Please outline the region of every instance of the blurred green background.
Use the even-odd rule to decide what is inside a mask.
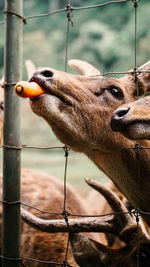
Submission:
[[[123,4],[113,4],[98,8],[74,11],[72,19],[74,23],[74,27],[70,26],[68,53],[68,59],[75,58],[86,60],[96,66],[102,73],[108,71],[126,71],[134,66],[134,15],[133,0]],[[43,66],[49,66],[64,71],[65,67],[66,34],[67,30],[67,22],[66,13],[58,13],[58,14],[46,17],[31,19],[27,20],[27,24],[23,26],[23,79],[26,80],[27,76],[24,64],[25,59],[31,59],[34,63],[36,67]],[[51,130],[43,119],[38,117],[31,111],[27,100],[21,100],[22,134],[22,144],[41,146],[62,146],[53,134]],[[27,168],[40,169],[63,179],[64,175],[64,166],[65,160],[63,149],[58,149],[50,151],[43,151],[24,149],[22,153],[22,166]],[[105,175],[99,171],[97,167],[83,155],[70,151],[69,158],[67,176],[67,180],[85,195],[89,189],[85,187],[83,178],[87,177],[101,180],[103,183],[107,179]],[[145,0],[138,3],[137,18],[138,16],[137,33],[137,63],[139,66],[149,60],[150,48],[150,29],[149,24],[150,18],[149,14],[150,6],[149,0]],[[67,1],[63,0],[23,0],[24,17],[39,14],[47,13],[54,10],[64,8]],[[3,73],[4,35],[4,25],[0,23],[0,77]],[[71,0],[71,6],[84,6],[102,3],[107,1],[99,0]],[[0,1],[0,21],[4,20],[4,0]],[[72,71],[68,67],[68,72]]]

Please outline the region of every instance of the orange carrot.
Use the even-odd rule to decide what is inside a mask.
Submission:
[[[31,97],[33,98],[41,95],[45,93],[45,92],[38,84],[34,82],[21,81],[17,83],[15,87],[15,91],[18,96],[25,98]]]

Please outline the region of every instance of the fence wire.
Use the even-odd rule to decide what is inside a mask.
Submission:
[[[134,42],[134,67],[133,71],[117,72],[107,72],[102,74],[96,75],[92,75],[89,77],[106,76],[113,75],[132,74],[135,78],[135,82],[137,94],[137,99],[139,98],[138,75],[142,73],[149,73],[150,71],[142,71],[138,70],[137,65],[137,12],[138,4],[140,0],[119,0],[109,1],[95,5],[75,7],[71,6],[71,1],[67,0],[64,8],[57,10],[52,11],[44,14],[39,14],[31,16],[23,17],[11,10],[4,10],[4,13],[9,13],[17,16],[22,20],[24,24],[27,24],[28,20],[36,18],[40,18],[53,15],[64,12],[66,13],[67,22],[66,25],[66,38],[65,61],[65,65],[64,70],[67,71],[68,51],[69,47],[69,43],[70,25],[74,27],[73,18],[73,11],[80,11],[88,9],[99,8],[110,5],[115,4],[123,4],[127,2],[132,2],[134,10],[135,17]],[[43,210],[31,204],[25,203],[21,201],[11,202],[3,201],[1,200],[0,202],[9,205],[18,205],[28,207],[45,214],[57,215],[62,216],[66,224],[67,228],[68,235],[66,249],[65,257],[63,262],[41,261],[43,260],[22,256],[21,258],[17,258],[5,257],[2,254],[0,257],[10,261],[16,261],[20,262],[20,265],[25,267],[23,260],[31,262],[37,262],[43,264],[51,265],[54,264],[60,266],[68,266],[73,267],[67,261],[68,255],[69,241],[69,218],[71,217],[96,218],[101,218],[107,216],[122,214],[126,214],[123,212],[112,212],[105,214],[95,215],[73,214],[69,213],[66,209],[67,190],[66,186],[67,178],[68,156],[69,156],[69,149],[65,146],[52,147],[52,146],[43,147],[23,145],[17,147],[11,146],[1,145],[0,148],[6,147],[9,149],[19,150],[28,149],[49,150],[56,149],[60,149],[64,150],[65,161],[64,172],[64,199],[63,208],[62,212],[50,212],[46,210]],[[138,207],[131,211],[126,213],[134,216],[137,224],[137,259],[136,266],[139,267],[140,265],[140,258],[139,235],[139,231],[140,215],[150,215],[150,213],[145,211],[141,211]],[[146,149],[150,149],[150,147],[143,147],[141,144],[137,143],[134,147],[127,147],[126,150],[133,150],[135,153],[137,161],[137,171],[138,181],[140,175],[139,168],[139,155],[141,151]],[[8,84],[6,80],[3,85],[3,87]],[[0,22],[0,24],[4,24],[5,20]],[[17,83],[11,83],[11,85],[15,85]]]

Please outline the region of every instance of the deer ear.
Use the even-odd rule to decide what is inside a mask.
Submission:
[[[74,234],[70,234],[70,240],[72,251],[73,256],[76,262],[80,267],[85,267],[83,266],[90,267],[96,267],[101,266],[101,264],[100,255],[92,244],[92,240],[90,239],[86,236],[80,233],[72,233]]]
[[[29,79],[35,71],[36,69],[36,68],[32,61],[30,60],[26,60],[25,63],[26,68],[27,72],[28,78]]]
[[[68,63],[71,68],[76,70],[77,71],[82,75],[89,76],[96,75],[100,75],[100,71],[94,67],[94,66],[89,63],[85,61],[74,59],[70,60],[69,59]]]
[[[139,77],[139,81],[143,83],[144,87],[144,92],[147,93],[145,92],[150,92],[150,61],[147,62],[139,68],[140,72],[141,72],[138,77]]]

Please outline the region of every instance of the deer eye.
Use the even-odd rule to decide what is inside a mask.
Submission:
[[[108,87],[107,91],[116,98],[119,99],[123,99],[123,93],[121,89],[117,87],[113,86],[109,88]]]
[[[0,105],[0,109],[3,110],[4,110],[4,103],[1,103]]]

